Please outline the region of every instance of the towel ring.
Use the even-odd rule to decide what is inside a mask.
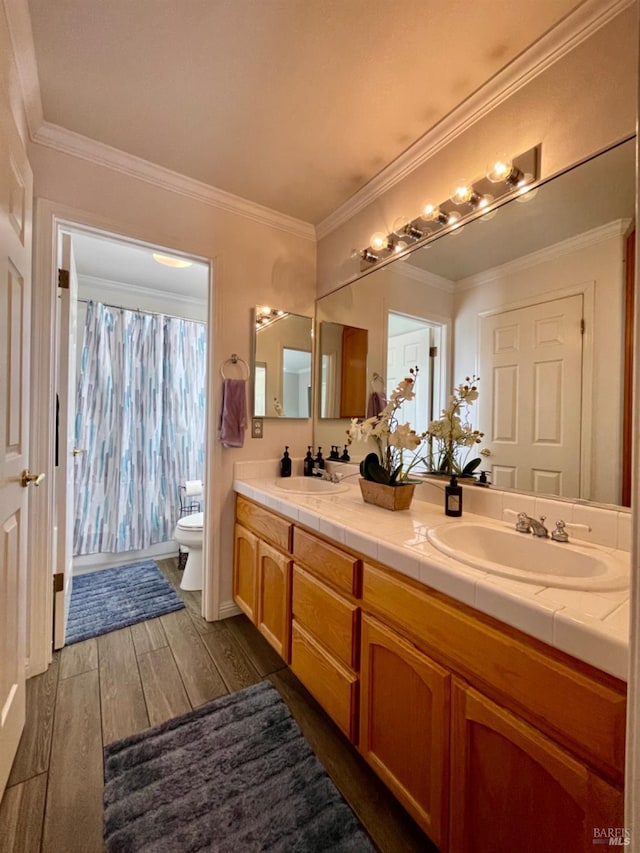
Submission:
[[[232,353],[231,358],[226,359],[220,367],[220,373],[222,378],[225,379],[230,378],[225,375],[224,368],[229,363],[236,365],[236,364],[241,363],[246,368],[247,374],[246,379],[248,379],[250,375],[250,369],[248,363],[243,359],[239,357],[236,353]]]

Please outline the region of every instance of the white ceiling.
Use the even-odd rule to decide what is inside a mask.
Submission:
[[[485,83],[584,1],[579,0],[307,0],[29,0],[44,120],[311,224],[320,222]]]

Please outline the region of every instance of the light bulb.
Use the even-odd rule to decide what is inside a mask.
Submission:
[[[513,162],[507,155],[501,153],[494,158],[487,168],[487,172],[486,175],[489,181],[495,183],[507,180],[507,179],[513,170]]]
[[[460,178],[456,183],[451,193],[450,200],[454,203],[460,205],[468,202],[473,193],[473,189],[466,178]]]
[[[494,197],[489,194],[484,195],[479,197],[476,203],[473,205],[475,210],[484,210],[494,201]]]
[[[423,207],[421,216],[424,220],[437,222],[443,225],[448,223],[448,219],[447,214],[441,211],[439,207],[428,201]]]
[[[402,240],[399,241],[394,244],[394,251],[395,253],[399,253],[403,251],[408,248],[408,245],[406,241]]]
[[[398,236],[403,236],[405,233],[405,229],[408,224],[409,226],[409,219],[404,216],[400,216],[394,220],[392,227],[392,232]]]
[[[370,244],[371,248],[375,251],[382,251],[388,248],[389,241],[387,236],[382,232],[375,232],[370,239]]]
[[[462,218],[461,214],[457,211],[451,211],[447,216],[447,225],[455,226]]]
[[[536,196],[538,192],[538,188],[533,188],[529,186],[525,185],[518,190],[515,201],[522,203],[526,203],[533,200]]]

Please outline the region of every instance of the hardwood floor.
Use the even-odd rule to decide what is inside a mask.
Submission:
[[[0,853],[100,853],[102,846],[103,745],[162,722],[205,702],[268,678],[276,686],[318,757],[382,853],[437,853],[433,846],[249,620],[241,616],[210,624],[200,617],[200,593],[180,591],[177,560],[162,560],[157,563],[185,602],[186,609],[62,649],[46,673],[27,681],[27,724],[0,809]]]

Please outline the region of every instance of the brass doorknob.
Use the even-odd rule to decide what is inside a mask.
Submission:
[[[82,454],[86,452],[84,449],[74,448],[73,447],[72,454],[74,457]]]
[[[45,477],[45,473],[35,474],[31,473],[27,468],[22,473],[20,478],[21,486],[25,488],[31,483],[35,486],[39,486]]]

